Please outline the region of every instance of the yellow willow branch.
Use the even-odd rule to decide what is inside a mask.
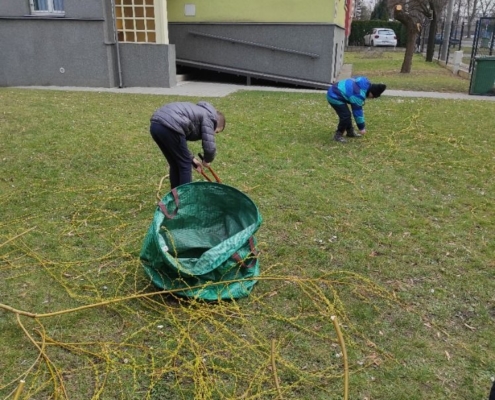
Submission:
[[[38,350],[43,358],[46,360],[47,366],[54,381],[55,391],[56,392],[58,391],[57,378],[66,399],[69,398],[64,385],[63,380],[59,372],[56,367],[52,362],[44,350],[45,341],[44,338],[44,334],[42,337],[43,340],[42,345],[44,347],[40,347],[22,323],[20,319],[20,315],[17,313],[16,317],[18,325],[19,325],[29,339]]]
[[[35,227],[33,227],[11,238],[5,242],[0,244],[0,248],[1,247],[14,240],[22,236],[35,229],[37,228]]]
[[[275,358],[275,339],[272,339],[271,344],[271,362],[275,383],[279,397],[280,400],[282,400],[283,399],[281,390],[277,373]]]
[[[189,286],[186,288],[179,288],[168,290],[164,290],[148,293],[144,293],[118,298],[112,299],[98,303],[89,304],[75,308],[62,310],[43,314],[38,314],[16,309],[10,306],[0,303],[0,308],[13,313],[17,315],[21,315],[38,319],[56,316],[89,309],[136,299],[152,297],[157,295],[172,294],[186,290],[184,289],[192,290],[206,287],[209,285],[201,284],[202,285]],[[301,283],[304,282],[312,282],[319,281],[319,279],[309,278],[303,278],[291,276],[287,277],[267,276],[259,276],[255,277],[252,277],[240,279],[235,279],[221,282],[225,285],[237,282],[244,281],[249,281],[253,280],[258,281],[292,281]],[[340,283],[346,283],[338,280],[330,280],[327,282]],[[355,277],[357,275],[350,273],[345,273],[346,275]],[[337,273],[341,273],[341,271],[337,271]]]
[[[23,390],[25,382],[24,380],[20,380],[19,384],[15,393],[13,400],[18,400]]]
[[[156,291],[158,292],[136,294],[130,296],[112,299],[97,303],[89,304],[75,308],[62,310],[49,313],[39,314],[29,312],[16,309],[10,306],[0,303],[0,308],[13,313],[17,315],[21,315],[33,318],[39,319],[56,316],[103,306],[131,300],[150,297],[158,295],[171,294],[183,291],[187,288],[176,288],[178,289]],[[297,281],[301,282],[306,281],[314,281],[315,279],[308,278],[286,277],[261,277],[253,277],[226,281],[222,281],[222,284],[228,284],[243,281],[248,281],[255,280],[259,281],[263,280],[270,281]],[[188,290],[192,290],[204,287],[208,285],[200,284],[202,285],[190,286],[187,287]]]
[[[41,349],[42,351],[38,355],[36,359],[29,368],[18,377],[13,380],[0,388],[1,389],[5,388],[11,385],[12,385],[19,380],[20,382],[25,380],[29,374],[33,369],[39,361],[42,356],[42,352],[43,352],[44,352],[45,346],[45,337],[37,329],[33,329],[41,336],[42,340]],[[9,399],[10,395],[6,397]]]
[[[349,373],[348,363],[346,349],[344,340],[336,316],[331,316],[331,319],[334,325],[342,351],[344,363],[344,400],[348,400]]]
[[[160,193],[163,183],[164,180],[169,177],[169,174],[168,174],[164,176],[163,176],[160,181],[159,184],[156,195],[157,200],[160,202],[162,200],[162,196],[161,198]]]

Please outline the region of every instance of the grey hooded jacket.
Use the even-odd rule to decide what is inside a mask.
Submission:
[[[151,118],[151,122],[157,122],[178,133],[185,136],[187,141],[195,141],[202,140],[202,145],[204,153],[204,162],[211,162],[215,157],[216,152],[215,135],[215,131],[217,124],[217,110],[209,103],[202,101],[196,104],[188,102],[181,102],[169,103],[155,111]]]

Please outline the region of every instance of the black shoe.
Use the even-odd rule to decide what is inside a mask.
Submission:
[[[338,131],[337,130],[334,136],[333,140],[338,142],[343,143],[347,142],[345,138],[344,138],[342,133]]]
[[[346,136],[348,137],[355,138],[359,138],[363,136],[362,134],[358,133],[353,129],[350,131],[348,131]]]

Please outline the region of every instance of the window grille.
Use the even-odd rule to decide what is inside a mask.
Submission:
[[[143,43],[168,43],[168,37],[166,27],[166,0],[116,0],[115,5],[116,27],[117,25],[118,39],[120,42]]]

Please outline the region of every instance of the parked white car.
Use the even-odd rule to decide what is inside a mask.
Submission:
[[[392,29],[386,28],[374,28],[371,33],[364,36],[364,42],[365,46],[390,46],[397,47],[397,37],[395,33]]]

